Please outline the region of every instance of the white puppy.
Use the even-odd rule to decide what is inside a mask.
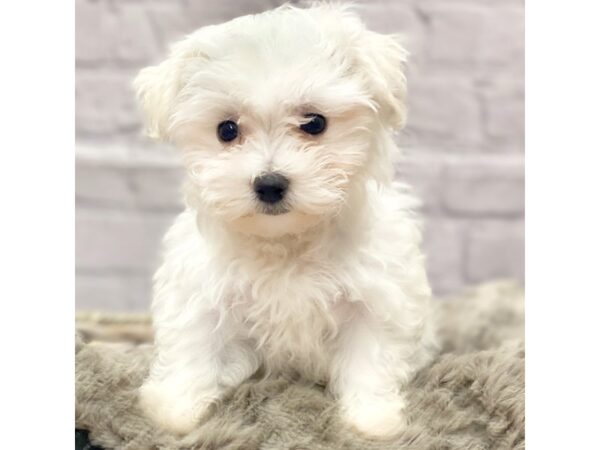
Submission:
[[[149,375],[141,389],[141,406],[156,423],[173,432],[188,433],[226,389],[237,386],[263,366],[268,374],[294,370],[310,380],[327,382],[345,420],[361,431],[374,436],[390,436],[402,429],[405,404],[401,388],[429,357],[433,347],[428,318],[430,291],[421,254],[419,225],[411,210],[415,204],[405,187],[393,185],[391,155],[398,151],[390,134],[404,123],[405,79],[401,70],[407,54],[396,38],[368,31],[358,17],[343,6],[323,4],[303,9],[285,6],[262,14],[237,18],[224,24],[202,28],[174,46],[166,62],[142,70],[135,82],[150,136],[174,143],[181,150],[188,174],[184,190],[186,207],[165,237],[165,261],[155,275],[153,310],[156,355]]]

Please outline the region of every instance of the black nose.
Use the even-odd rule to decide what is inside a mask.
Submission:
[[[265,203],[272,204],[276,203],[282,200],[289,185],[289,180],[284,176],[278,173],[268,173],[256,178],[253,184],[254,190],[260,200]]]

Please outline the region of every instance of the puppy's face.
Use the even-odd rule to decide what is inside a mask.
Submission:
[[[378,178],[377,168],[385,157],[380,140],[386,130],[400,126],[403,120],[404,79],[401,70],[405,54],[395,39],[367,31],[357,17],[340,7],[320,6],[307,9],[284,7],[260,15],[242,17],[228,23],[199,30],[174,47],[169,58],[159,66],[144,69],[136,80],[137,91],[147,116],[148,130],[152,136],[173,142],[182,149],[189,176],[186,201],[202,213],[218,218],[225,225],[246,233],[270,237],[300,233],[339,212],[353,187],[370,176]]]

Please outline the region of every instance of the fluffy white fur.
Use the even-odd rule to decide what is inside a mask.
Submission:
[[[142,70],[135,83],[151,136],[172,142],[181,149],[187,172],[185,199],[187,206],[165,237],[165,261],[155,275],[153,315],[156,338],[156,356],[149,375],[141,390],[141,405],[157,424],[180,434],[190,431],[225,390],[241,383],[263,366],[266,374],[293,370],[312,380],[328,383],[328,389],[338,399],[342,416],[358,430],[376,436],[388,436],[402,430],[404,401],[401,387],[429,357],[433,344],[428,318],[429,288],[424,268],[418,223],[411,210],[416,205],[405,187],[392,184],[391,155],[397,151],[390,133],[404,122],[405,79],[401,70],[407,55],[395,36],[385,36],[367,30],[357,16],[343,6],[323,4],[301,9],[289,6],[200,29],[174,46],[166,62]],[[263,214],[252,188],[252,180],[269,170],[284,174],[291,180],[286,205],[289,212],[277,216]],[[320,113],[328,119],[327,131],[315,137],[299,130],[305,113]],[[217,124],[228,119],[239,123],[240,137],[230,143],[222,143],[217,136]]]

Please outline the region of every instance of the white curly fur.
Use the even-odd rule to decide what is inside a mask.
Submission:
[[[173,47],[171,54],[162,64],[142,70],[135,82],[151,136],[172,142],[181,149],[187,173],[185,199],[187,207],[166,235],[164,263],[155,275],[153,310],[156,352],[151,371],[141,390],[141,406],[156,423],[173,432],[187,433],[226,389],[238,385],[263,366],[267,374],[293,370],[310,379],[328,383],[329,391],[338,398],[342,416],[359,430],[372,435],[388,436],[402,429],[404,401],[401,387],[430,356],[434,344],[427,314],[430,291],[424,268],[418,221],[411,210],[416,206],[406,187],[392,183],[391,154],[398,152],[390,133],[403,124],[405,84],[402,68],[406,54],[396,37],[369,32],[355,14],[342,5],[322,4],[303,9],[290,6],[200,29]],[[291,180],[284,215],[264,215],[251,184],[260,173],[279,171]],[[313,137],[298,130],[306,113],[320,113],[329,121],[325,133]],[[228,118],[239,124],[240,136],[226,145],[217,139],[216,126]]]

